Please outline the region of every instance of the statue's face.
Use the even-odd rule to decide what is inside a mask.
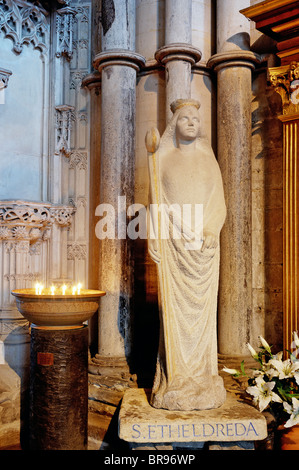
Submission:
[[[187,107],[183,108],[179,115],[177,120],[176,129],[177,137],[182,140],[194,140],[198,136],[200,123],[199,117],[197,109],[193,107]]]

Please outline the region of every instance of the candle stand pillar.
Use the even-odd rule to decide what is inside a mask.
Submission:
[[[29,450],[87,450],[88,432],[88,327],[83,323],[94,314],[98,307],[100,297],[105,293],[101,291],[85,290],[79,295],[38,295],[34,293],[34,289],[22,289],[11,293],[16,296],[18,309],[31,323],[30,366],[30,399],[29,422]]]
[[[59,329],[47,327],[39,327],[34,325],[31,329],[30,374],[30,418],[29,426],[30,440],[30,450],[87,450],[88,382],[88,330],[87,326]]]

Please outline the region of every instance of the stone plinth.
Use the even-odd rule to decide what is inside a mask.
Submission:
[[[227,394],[227,400],[221,408],[201,411],[172,411],[152,408],[148,400],[150,394],[144,389],[132,389],[125,392],[119,414],[119,437],[125,441],[137,443],[169,443],[174,442],[178,443],[216,442],[228,442],[264,440],[267,436],[267,429],[266,420],[260,412],[253,407],[240,401],[233,394]]]

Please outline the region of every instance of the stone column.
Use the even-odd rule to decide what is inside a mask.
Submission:
[[[218,326],[218,349],[221,360],[232,365],[236,359],[237,366],[241,357],[248,356],[247,342],[254,342],[252,331],[253,318],[252,305],[252,269],[251,212],[251,75],[258,58],[249,49],[249,23],[238,11],[247,5],[247,0],[217,1],[217,54],[211,57],[208,64],[217,74],[217,104],[218,160],[222,173],[227,209],[227,218],[221,234],[221,251]]]
[[[131,245],[126,233],[126,208],[133,203],[134,187],[135,131],[136,72],[145,61],[143,57],[134,52],[135,46],[135,0],[131,0],[124,2],[115,2],[113,9],[108,2],[102,2],[102,52],[96,55],[93,66],[101,73],[101,156],[100,197],[99,203],[109,205],[113,215],[112,227],[114,232],[107,234],[107,238],[102,239],[100,244],[99,265],[99,285],[104,286],[107,294],[101,305],[99,317],[99,356],[104,358],[104,363],[108,364],[108,360],[118,364],[125,364],[130,355],[130,330],[133,276],[131,262]],[[100,208],[96,215],[104,215]]]
[[[155,59],[165,65],[166,83],[166,119],[168,122],[172,115],[170,105],[174,100],[179,98],[186,99],[191,97],[191,66],[200,60],[201,56],[201,52],[196,48],[191,45],[192,21],[192,0],[187,0],[183,2],[179,0],[166,0],[165,11],[165,45],[156,52]]]

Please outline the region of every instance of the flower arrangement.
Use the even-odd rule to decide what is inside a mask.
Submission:
[[[247,377],[249,386],[245,390],[252,398],[253,403],[261,412],[267,409],[275,416],[278,424],[283,424],[287,428],[299,424],[299,359],[297,359],[297,351],[299,351],[299,339],[297,333],[293,332],[293,351],[289,352],[290,357],[284,360],[282,351],[275,355],[272,354],[271,348],[265,339],[261,336],[259,336],[261,344],[260,351],[256,352],[254,348],[247,342],[247,346],[252,356],[260,366],[254,370],[250,378],[245,372],[243,360],[241,364],[240,371],[224,367],[223,371],[228,373],[235,378],[241,377]]]

